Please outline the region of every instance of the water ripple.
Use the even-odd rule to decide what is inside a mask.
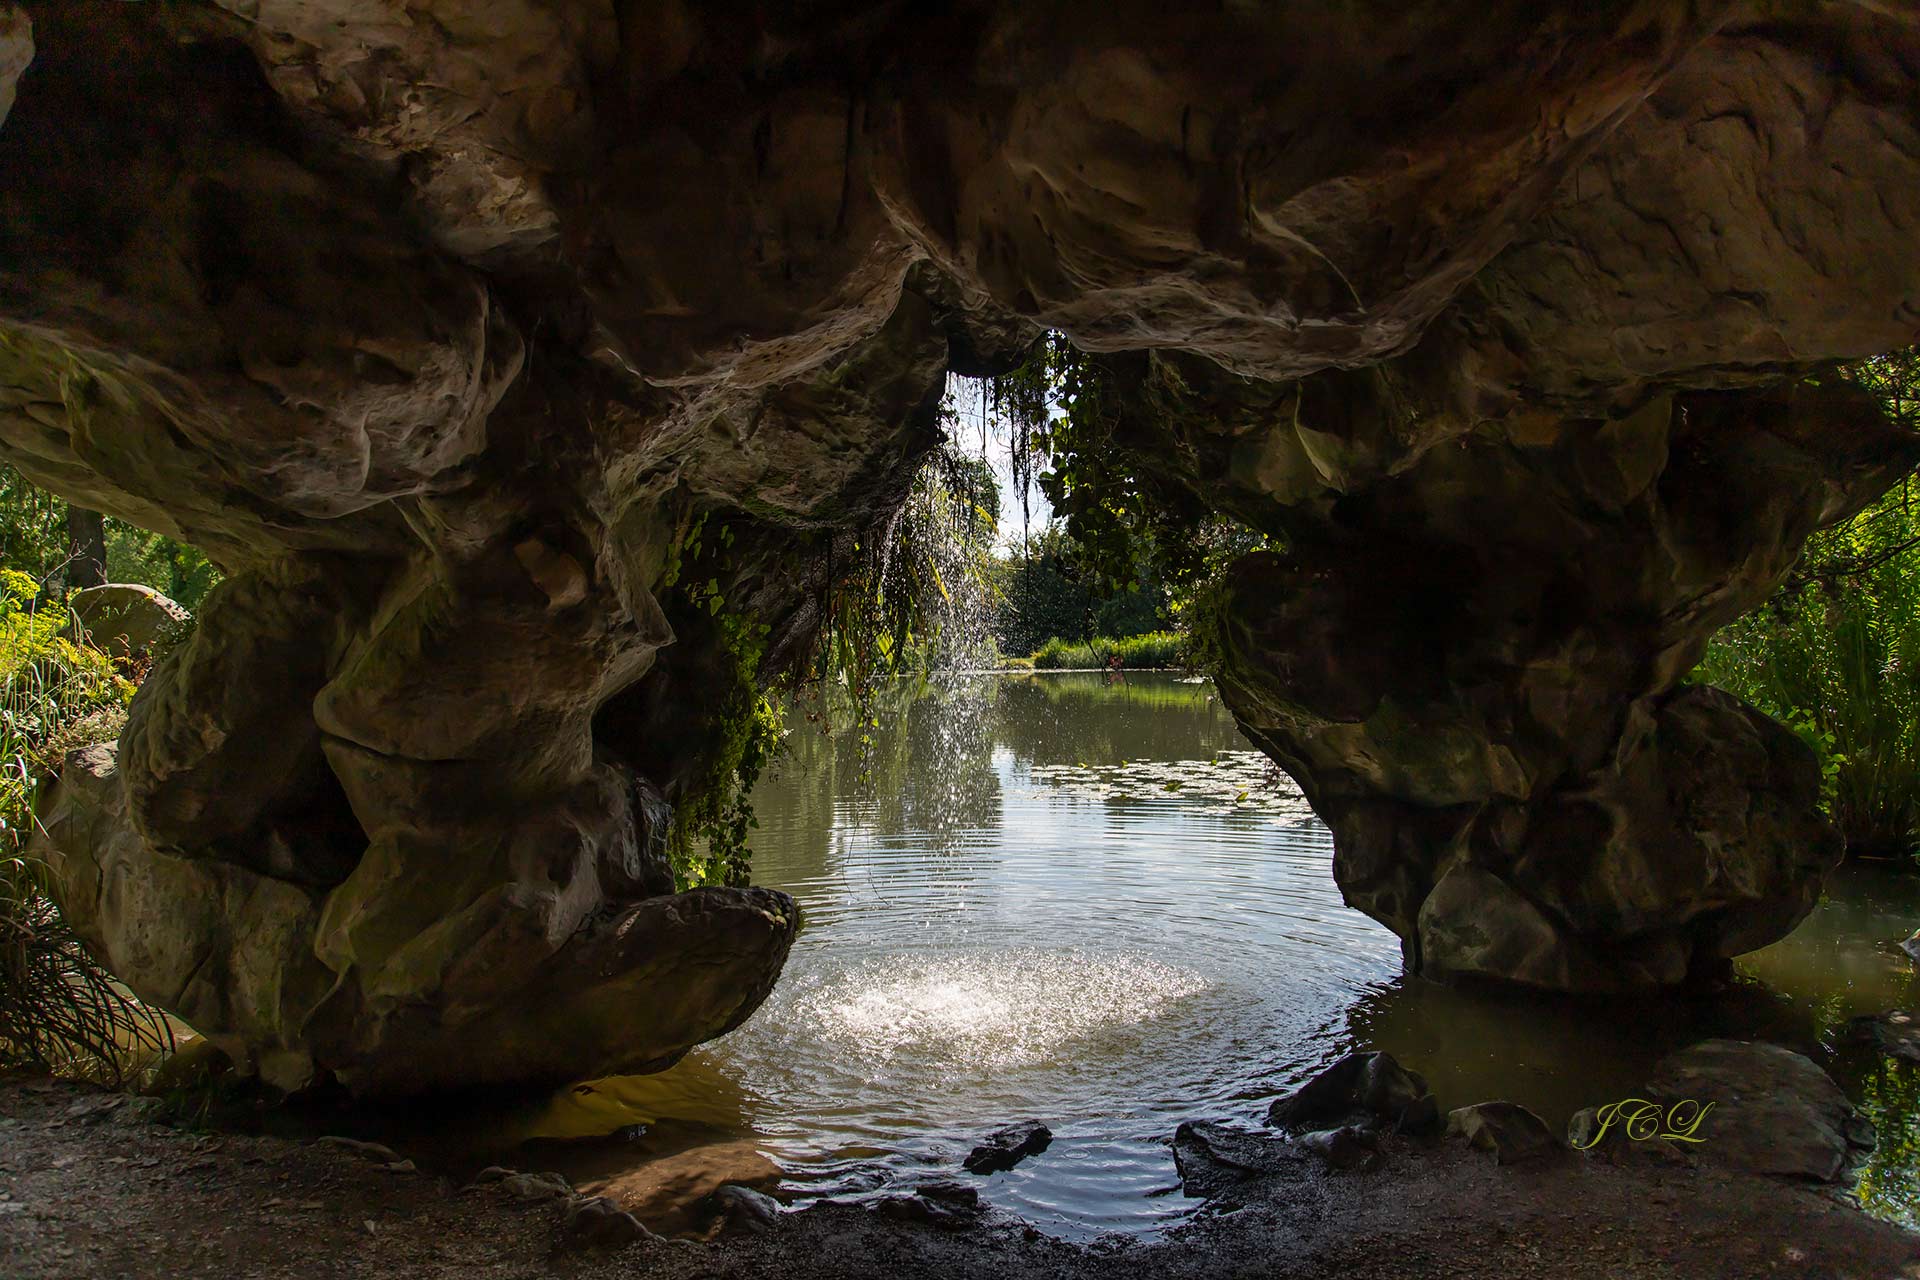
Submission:
[[[1269,1099],[1357,1045],[1385,1048],[1427,1076],[1444,1103],[1512,1097],[1553,1120],[1640,1087],[1657,1055],[1703,1034],[1753,1035],[1816,1048],[1848,1014],[1913,1003],[1920,990],[1904,957],[1887,945],[1920,919],[1920,879],[1860,881],[1843,874],[1795,937],[1741,962],[1757,982],[1735,1008],[1627,1000],[1621,1007],[1443,988],[1401,976],[1398,940],[1343,902],[1330,874],[1331,840],[1292,785],[1252,752],[1208,687],[1148,678],[1059,675],[936,688],[885,713],[865,759],[851,743],[798,734],[789,760],[756,791],[755,879],[793,893],[804,924],[781,983],[750,1022],[660,1075],[604,1081],[570,1091],[515,1131],[578,1137],[636,1122],[754,1139],[786,1168],[788,1197],[858,1194],[953,1173],[975,1140],[1011,1120],[1042,1118],[1057,1135],[1047,1153],[978,1183],[986,1199],[1068,1237],[1150,1231],[1185,1214],[1167,1140],[1180,1120],[1201,1115],[1255,1121]],[[1874,1170],[1909,1205],[1920,1196],[1916,1159]],[[1881,1084],[1876,1116],[1891,1134],[1914,1094]]]
[[[1210,983],[1198,973],[1141,955],[1104,955],[1077,948],[1051,952],[1030,948],[942,955],[932,960],[903,956],[874,957],[803,984],[775,1019],[781,1031],[810,1029],[824,1052],[846,1052],[873,1064],[907,1057],[921,1070],[1004,1069],[1046,1061],[1093,1031],[1151,1020],[1174,1002],[1203,992]]]

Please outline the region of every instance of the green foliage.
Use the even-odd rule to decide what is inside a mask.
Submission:
[[[1157,483],[1125,453],[1125,413],[1132,401],[1110,363],[1087,356],[1061,334],[1048,334],[1013,380],[1044,385],[1053,410],[1035,433],[1035,445],[1048,462],[1038,481],[1055,513],[1061,517],[1089,572],[1119,587],[1139,582],[1143,567],[1154,563],[1173,579],[1183,578],[1186,566],[1181,550],[1186,532],[1206,514],[1184,494]]]
[[[0,565],[25,573],[42,585],[61,579],[71,557],[65,501],[32,484],[11,467],[0,462]],[[197,610],[212,586],[219,581],[220,573],[199,550],[177,540],[107,516],[105,520],[108,581],[149,585],[190,610]]]
[[[165,1047],[171,1039],[165,1019],[137,1003],[93,960],[61,916],[50,895],[44,867],[24,855],[34,827],[33,805],[39,786],[73,748],[117,738],[138,672],[119,666],[103,652],[68,638],[70,611],[41,602],[39,582],[18,570],[0,570],[0,1065],[29,1064],[47,1068],[76,1067],[118,1079],[131,1053]]]
[[[71,750],[91,742],[116,739],[135,684],[104,652],[68,638],[72,617],[68,610],[40,603],[38,583],[22,572],[0,569],[0,858],[19,858],[31,834],[32,802],[39,781]]]
[[[1051,637],[1082,643],[1096,636],[1123,637],[1164,629],[1170,617],[1168,598],[1151,565],[1144,567],[1135,583],[1120,589],[1090,570],[1062,523],[1052,522],[1023,539],[1006,558],[994,560],[992,567],[1000,603],[993,628],[1000,647],[1005,652],[1031,652]]]
[[[133,1063],[172,1046],[171,1028],[164,1016],[133,999],[93,958],[66,923],[48,893],[42,867],[23,858],[0,859],[0,1066],[64,1070],[119,1083]]]
[[[1874,857],[1920,854],[1920,482],[1911,476],[1854,519],[1813,535],[1795,572],[1769,602],[1716,634],[1694,676],[1734,693],[1793,727],[1820,757],[1829,811],[1853,852]],[[1893,417],[1920,427],[1920,361],[1911,351],[1869,362],[1851,374],[1879,392]]]
[[[198,549],[174,539],[108,517],[107,524],[107,579],[111,582],[139,583],[150,586],[189,610],[197,612],[209,591],[221,579],[218,571]]]
[[[1920,504],[1911,479],[1858,517],[1818,536],[1809,546],[1803,568],[1764,606],[1723,629],[1712,641],[1696,677],[1727,689],[1794,727],[1821,758],[1830,813],[1853,851],[1874,856],[1902,855],[1920,849],[1920,556],[1912,549],[1920,527]]]
[[[763,770],[780,749],[783,733],[781,701],[761,689],[761,669],[770,628],[727,607],[725,583],[732,570],[733,529],[723,524],[709,530],[706,513],[697,517],[670,553],[662,587],[679,593],[668,605],[708,620],[707,639],[719,659],[707,695],[706,727],[709,733],[701,773],[684,786],[676,810],[669,850],[679,888],[715,884],[741,887],[751,881],[750,832],[757,827],[750,796]]]
[[[1002,647],[1018,652],[1051,637],[1085,643],[1100,635],[1120,637],[1169,628],[1194,634],[1195,606],[1242,554],[1274,545],[1270,537],[1210,508],[1181,485],[1157,475],[1146,459],[1165,443],[1143,438],[1137,418],[1146,411],[1137,387],[1127,384],[1125,359],[1088,356],[1059,334],[1049,334],[1019,370],[991,383],[987,403],[1006,418],[1014,454],[1014,475],[1033,474],[1061,523],[1028,537],[1010,559],[1003,575],[1006,610],[1001,626]]]
[[[1185,637],[1173,632],[1160,631],[1116,639],[1100,638],[1081,643],[1051,639],[1033,655],[1032,664],[1035,669],[1045,670],[1109,668],[1118,658],[1120,667],[1130,669],[1160,669],[1184,667],[1187,645]]]
[[[671,793],[676,812],[670,851],[680,885],[747,884],[751,865],[752,791],[760,775],[788,742],[783,712],[791,705],[822,733],[846,729],[864,757],[873,745],[876,692],[902,675],[921,679],[936,665],[992,665],[998,654],[971,652],[965,619],[983,612],[999,500],[991,471],[982,460],[943,449],[919,473],[904,505],[890,522],[852,545],[853,556],[824,566],[823,618],[810,649],[778,670],[766,669],[771,630],[733,607],[744,568],[737,562],[733,527],[703,514],[694,518],[669,552],[662,578],[662,600],[682,645],[712,652],[714,660],[698,666],[707,701],[701,742],[685,744],[684,756],[702,761],[698,775],[678,782]]]
[[[0,462],[0,565],[23,572],[40,582],[56,575],[67,554],[67,503],[28,482],[10,466]]]
[[[1003,653],[1032,653],[1051,636],[1080,641],[1094,633],[1093,616],[1100,603],[1098,588],[1085,570],[1063,525],[1054,521],[1023,538],[1006,558],[995,560],[992,569],[1000,605],[994,618],[994,632]]]
[[[823,717],[846,711],[864,739],[871,727],[871,692],[881,681],[904,675],[922,677],[938,666],[991,666],[998,660],[986,635],[988,616],[999,602],[991,550],[998,496],[988,501],[992,476],[980,460],[943,448],[918,474],[904,506],[888,526],[854,545],[850,563],[827,566],[828,592],[822,613],[826,620],[810,660],[795,679]]]
[[[1881,1060],[1858,1082],[1859,1110],[1872,1125],[1876,1140],[1861,1168],[1854,1194],[1868,1212],[1912,1230],[1920,1230],[1920,1068],[1890,1058]]]

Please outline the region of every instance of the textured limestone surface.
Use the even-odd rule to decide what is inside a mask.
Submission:
[[[76,591],[68,602],[78,627],[92,644],[119,658],[146,656],[172,638],[184,634],[191,624],[191,615],[183,606],[143,584],[109,583]]]
[[[1805,912],[1838,845],[1814,810],[1814,766],[1788,733],[1722,695],[1680,683],[1712,628],[1765,597],[1810,530],[1847,515],[1913,463],[1916,447],[1823,368],[1912,342],[1920,325],[1920,11],[1905,3],[1674,2],[1173,6],[1140,0],[782,5],[674,0],[8,0],[0,5],[0,455],[71,499],[202,545],[229,576],[138,698],[117,758],[77,761],[48,803],[70,908],[121,976],[285,1082],[326,1070],[364,1090],[588,1074],[660,1063],[744,1018],[777,975],[794,922],[779,894],[672,894],[661,837],[714,750],[709,713],[723,636],[676,576],[696,527],[729,534],[701,567],[730,614],[766,626],[769,665],[803,647],[834,568],[891,516],[928,448],[945,375],[1010,369],[1043,329],[1061,330],[1131,383],[1140,422],[1118,444],[1140,471],[1287,538],[1290,551],[1239,565],[1219,618],[1226,703],[1332,824],[1347,898],[1400,932],[1418,969],[1573,988],[1672,983],[1781,934]]]

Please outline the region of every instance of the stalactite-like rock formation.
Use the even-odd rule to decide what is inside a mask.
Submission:
[[[138,7],[106,0],[0,0],[0,452],[31,477],[86,505],[198,542],[229,572],[194,636],[144,686],[119,749],[75,758],[45,808],[68,909],[124,979],[288,1084],[327,1070],[366,1092],[655,1067],[748,1015],[776,977],[795,928],[791,903],[765,890],[671,891],[661,834],[702,770],[719,635],[673,586],[692,528],[725,526],[732,542],[708,572],[775,659],[804,645],[832,564],[895,509],[927,448],[945,373],[1005,370],[1049,326],[1126,368],[1140,391],[1136,465],[1290,539],[1290,556],[1240,566],[1221,619],[1228,704],[1329,818],[1349,899],[1399,930],[1420,967],[1568,988],[1670,982],[1790,928],[1834,855],[1807,761],[1784,731],[1720,694],[1679,686],[1707,633],[1766,594],[1810,530],[1856,509],[1915,457],[1870,405],[1806,374],[1913,341],[1920,326],[1920,17],[1904,5],[1667,3],[1212,8],[1138,3],[770,6],[639,0],[239,0]]]

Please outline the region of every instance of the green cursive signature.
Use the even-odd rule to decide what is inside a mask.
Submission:
[[[1659,1139],[1695,1143],[1706,1141],[1697,1133],[1706,1116],[1718,1104],[1685,1099],[1666,1106],[1644,1098],[1628,1098],[1598,1108],[1596,1112],[1597,1128],[1588,1141],[1574,1144],[1574,1149],[1584,1150],[1596,1147],[1617,1124],[1631,1141],[1644,1141]]]

